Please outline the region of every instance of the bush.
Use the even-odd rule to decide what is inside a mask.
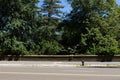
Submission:
[[[2,49],[3,49],[2,52],[3,55],[20,55],[27,54],[28,53],[26,49],[26,47],[25,47],[23,42],[18,41],[14,38],[15,39],[10,40],[12,39],[8,39],[4,41]]]
[[[62,47],[58,42],[54,41],[41,40],[43,41],[40,43],[40,50],[39,54],[52,55],[54,55],[61,51]]]
[[[99,42],[98,44],[93,44],[93,47],[89,49],[89,53],[93,53],[99,55],[111,55],[118,54],[119,53],[118,42],[117,43],[116,39],[113,39],[115,38],[108,36],[104,36],[106,37],[102,37]]]

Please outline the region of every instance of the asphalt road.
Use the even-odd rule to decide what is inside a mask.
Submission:
[[[16,66],[18,67],[12,66],[0,66],[0,80],[120,80],[120,68],[88,68],[72,67],[54,67],[56,66],[48,67],[50,66],[43,67],[27,66]]]

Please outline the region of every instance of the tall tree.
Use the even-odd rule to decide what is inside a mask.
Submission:
[[[67,47],[76,48],[77,50],[77,52],[82,53],[91,52],[91,47],[93,51],[94,49],[96,45],[100,47],[105,48],[105,50],[103,50],[103,52],[106,52],[113,49],[113,44],[114,46],[114,48],[115,54],[118,47],[118,44],[115,38],[117,37],[113,34],[113,33],[112,29],[117,30],[117,27],[116,27],[118,24],[117,20],[118,18],[118,5],[117,5],[115,0],[81,0],[73,0],[72,5],[73,9],[71,13],[69,14],[67,19],[65,20],[64,21],[62,25],[63,29],[64,29],[63,38],[62,44],[63,44]],[[101,40],[102,42],[106,42],[105,41],[109,43],[105,43],[101,44]],[[112,45],[107,45],[110,44]],[[97,48],[96,50],[98,51]],[[102,50],[101,52],[102,54]],[[106,45],[103,45],[104,44]]]
[[[59,0],[44,0],[43,3],[42,7],[40,7],[41,11],[41,18],[38,19],[41,20],[41,24],[39,21],[38,24],[40,23],[40,27],[39,25],[35,33],[34,40],[34,41],[37,45],[38,51],[37,49],[36,53],[41,54],[55,54],[59,52],[62,48],[60,44],[58,42],[56,33],[56,29],[59,22],[62,11],[61,13],[60,8],[62,8],[64,7],[60,5],[61,1]]]
[[[36,9],[37,11],[36,2],[37,4],[38,0],[16,0],[18,1],[14,0],[9,0],[11,1],[4,0],[0,0],[0,31],[1,35],[2,35],[4,36],[0,36],[1,37],[2,44],[0,45],[2,49],[2,53],[4,53],[4,52],[8,54],[14,54],[19,53],[17,54],[23,53],[28,50],[27,49],[25,43],[26,42],[30,39],[31,35],[31,33],[35,25],[34,23],[36,14]]]
[[[59,0],[44,0],[43,5],[41,6],[43,6],[42,10],[45,20],[46,25],[57,25],[60,18],[62,11],[61,13],[60,8],[62,8],[64,7],[60,5],[61,1]]]

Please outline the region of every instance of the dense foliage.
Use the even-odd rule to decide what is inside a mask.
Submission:
[[[42,6],[38,8],[37,4],[41,2],[38,0],[0,0],[0,54],[3,55],[53,55],[62,54],[60,55],[69,54],[95,54],[99,55],[102,54],[106,55],[111,54],[119,54],[120,52],[120,16],[119,11],[120,13],[120,8],[118,4],[116,4],[116,0],[68,0],[69,4],[71,4],[72,10],[69,14],[67,14],[63,21],[62,16],[63,15],[64,16],[61,10],[60,9],[65,7],[60,5],[61,1],[62,0],[44,0]]]
[[[70,14],[68,14],[67,19],[66,19],[62,22],[60,26],[61,26],[64,31],[62,36],[62,40],[61,42],[67,50],[68,49],[74,50],[74,53],[81,54],[118,54],[120,46],[118,44],[118,40],[117,39],[119,32],[120,28],[119,19],[119,6],[117,5],[115,0],[73,0],[72,3],[73,10],[72,10]]]

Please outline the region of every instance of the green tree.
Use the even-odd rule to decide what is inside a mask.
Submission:
[[[36,4],[39,1],[37,0],[16,0],[18,1],[14,0],[9,0],[11,1],[4,0],[0,0],[0,31],[1,35],[0,37],[2,37],[1,40],[1,49],[2,53],[13,54],[13,53],[15,54],[19,53],[21,54],[25,52],[26,51],[27,51],[26,45],[25,45],[28,40],[30,40],[32,32],[33,32],[35,24],[35,18],[37,9]]]
[[[73,9],[69,15],[66,17],[69,17],[65,20],[63,22],[61,25],[64,30],[62,43],[66,48],[70,47],[74,49],[75,46],[76,48],[76,52],[79,53],[85,53],[89,52],[92,53],[91,50],[91,49],[94,50],[94,51],[96,54],[99,50],[95,49],[95,46],[105,48],[105,50],[102,49],[101,53],[107,51],[109,54],[111,50],[116,51],[112,53],[117,53],[118,45],[116,39],[116,35],[113,33],[119,28],[117,28],[119,24],[118,23],[118,5],[117,5],[115,0],[81,0],[73,0],[71,5]],[[106,40],[107,43],[103,43],[107,45],[103,46],[101,44],[101,42],[104,42]],[[113,46],[108,46],[111,45]],[[112,49],[114,48],[115,50]],[[96,52],[95,51],[96,50],[97,50]]]
[[[62,48],[62,47],[59,43],[57,37],[59,36],[56,33],[57,30],[56,29],[60,19],[60,17],[62,13],[59,9],[64,7],[58,4],[62,1],[58,0],[44,0],[42,7],[40,8],[41,10],[41,14],[38,15],[40,15],[38,19],[41,20],[41,21],[37,23],[38,25],[35,31],[37,32],[34,33],[34,37],[33,39],[35,43],[37,46],[34,48],[37,50],[33,50],[37,52],[35,53],[42,54],[46,54],[48,55],[53,54],[57,54]]]
[[[60,10],[60,9],[64,7],[60,5],[61,1],[59,0],[44,0],[42,7],[42,12],[44,16],[44,21],[45,25],[57,25],[59,21],[60,17],[62,13]]]
[[[59,53],[62,49],[62,45],[60,45],[53,30],[54,30],[55,26],[42,26],[38,28],[37,29],[35,33],[33,39],[34,44],[35,42],[35,46],[33,51],[39,55],[41,55],[42,53],[42,55],[46,54],[47,55],[51,55]]]

